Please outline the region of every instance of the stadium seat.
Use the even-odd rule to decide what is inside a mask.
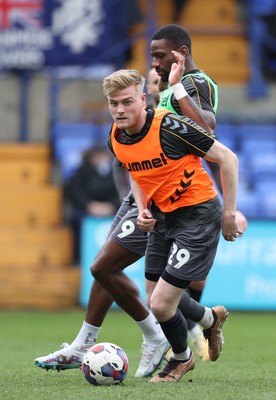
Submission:
[[[89,136],[91,136],[95,123],[81,123],[80,122],[76,123],[72,123],[68,122],[69,123],[62,122],[58,122],[54,125],[53,132],[53,140],[54,140],[59,136],[74,136],[77,134]]]
[[[236,151],[236,154],[238,158],[239,162],[239,181],[242,182],[247,183],[249,182],[250,174],[250,169],[248,164],[248,160],[245,154],[241,153],[243,152]]]
[[[218,123],[216,127],[215,132],[217,139],[222,143],[234,151],[237,149],[236,137],[235,132],[235,127],[233,124],[223,123]]]
[[[102,145],[106,145],[107,149],[108,148],[107,143],[107,139],[112,126],[112,121],[108,122],[105,122],[98,125],[99,130],[98,133],[98,143],[99,141]]]
[[[267,177],[261,180],[256,180],[254,188],[254,195],[258,200],[259,210],[259,214],[260,218],[269,219],[275,219],[276,215],[276,171],[274,171],[275,175],[274,179]]]
[[[112,121],[108,122],[107,122],[100,125],[101,137],[103,139],[107,138],[107,136],[109,133],[111,129],[112,123]]]
[[[249,138],[243,139],[240,144],[240,151],[244,153],[244,155],[245,155],[251,158],[255,158],[255,157],[260,155],[260,152],[263,158],[265,158],[266,153],[268,153],[275,152],[275,156],[276,154],[276,135],[274,139],[262,138],[264,139]]]
[[[276,148],[274,153],[273,151],[268,152],[260,153],[255,154],[255,156],[251,158],[249,165],[250,165],[251,177],[251,181],[255,186],[255,184],[264,180],[272,182],[276,182]]]
[[[237,125],[236,130],[236,134],[238,138],[242,141],[249,138],[254,139],[258,139],[262,140],[267,139],[276,139],[276,125],[274,124],[244,124],[240,125]]]
[[[215,132],[218,138],[220,139],[224,137],[233,136],[235,132],[235,127],[233,124],[229,123],[217,123],[215,130]]]
[[[83,153],[90,148],[95,144],[93,140],[89,137],[85,138],[86,137],[68,138],[64,137],[59,139],[57,143],[56,152],[57,158],[56,158],[60,166],[61,174],[61,178],[63,181],[69,178],[80,165],[83,157]]]
[[[275,0],[265,0],[261,1],[257,0],[252,0],[247,2],[246,6],[248,33],[247,33],[249,42],[250,54],[249,61],[251,73],[250,79],[248,83],[248,94],[253,98],[264,97],[269,94],[269,86],[264,71],[272,72],[274,70],[270,70],[269,55],[272,51],[273,55],[275,51],[276,42],[274,33],[270,26],[275,23],[274,15],[275,15]]]
[[[249,190],[248,191],[244,190],[240,190],[238,193],[237,200],[237,209],[241,211],[247,218],[257,219],[260,218],[259,211],[259,200],[258,198],[253,191]]]
[[[260,205],[260,214],[261,218],[270,219],[275,219],[276,217],[276,190],[274,191],[266,192],[266,194],[260,194],[259,207]]]
[[[276,179],[272,180],[269,176],[269,178],[263,179],[255,182],[255,185],[253,189],[257,196],[260,198],[268,196],[272,193],[276,193]]]
[[[54,156],[57,161],[60,157],[63,151],[63,146],[64,140],[70,139],[76,143],[78,140],[83,143],[85,142],[90,145],[92,145],[96,142],[99,131],[98,125],[94,123],[56,123],[53,129],[52,141],[54,152]]]
[[[237,151],[237,148],[235,138],[233,138],[229,136],[230,137],[218,138],[219,141],[231,150],[235,152]]]
[[[61,179],[64,180],[68,179],[78,167],[81,163],[83,152],[92,147],[96,144],[101,135],[101,129],[98,124],[66,123],[57,123],[53,131],[53,136],[52,138],[53,142],[54,158],[59,163],[61,171]]]
[[[32,185],[46,184],[50,179],[51,167],[51,150],[49,144],[25,143],[1,143],[0,150],[0,185],[2,189],[3,186]]]

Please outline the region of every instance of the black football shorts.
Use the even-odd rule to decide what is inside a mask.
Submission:
[[[137,226],[137,222],[138,210],[135,204],[130,205],[127,201],[123,201],[123,202],[114,219],[111,228],[110,233],[113,240],[117,242],[117,243],[131,252],[139,255],[144,256],[147,244],[148,234],[141,231],[141,229]]]
[[[167,282],[166,275],[174,277],[169,283],[176,283],[176,286],[183,287],[180,282],[205,280],[213,264],[220,236],[221,224],[221,218],[219,215],[216,219],[205,224],[189,226],[190,227],[175,227],[174,231],[170,232],[170,237],[167,237],[164,230],[158,229],[150,234],[148,240],[148,244],[146,252],[145,272],[147,279],[151,276],[156,277],[155,281],[161,276],[164,270],[167,270],[163,277]]]

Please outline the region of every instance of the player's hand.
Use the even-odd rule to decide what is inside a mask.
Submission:
[[[174,57],[175,57],[176,61],[176,62],[171,65],[171,69],[168,80],[171,86],[175,84],[180,82],[185,70],[185,57],[179,53],[173,50],[171,52]]]
[[[243,234],[243,231],[239,226],[237,222],[236,215],[228,215],[225,213],[223,213],[222,220],[222,234],[225,240],[228,241],[235,241],[236,239],[237,238]]]
[[[244,233],[247,228],[248,226],[248,223],[247,219],[240,211],[236,210],[236,220],[239,227]]]
[[[145,209],[141,212],[140,212],[137,218],[137,224],[140,229],[144,232],[149,232],[153,230],[156,220],[152,217],[151,212],[147,209]]]

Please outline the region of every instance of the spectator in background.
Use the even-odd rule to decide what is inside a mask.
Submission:
[[[168,83],[162,81],[157,73],[155,68],[151,68],[148,73],[147,78],[146,85],[148,96],[149,94],[149,100],[147,97],[147,105],[156,108],[164,91],[167,89]]]
[[[173,0],[173,22],[178,23],[180,22],[182,11],[184,7],[185,7],[188,2],[188,0]]]
[[[249,44],[249,56],[251,75],[248,87],[248,95],[254,98],[268,96],[268,87],[265,73],[273,72],[273,62],[276,58],[276,30],[275,26],[276,18],[276,0],[266,0],[260,1],[258,0],[244,1],[247,15]]]
[[[133,45],[132,41],[133,41],[132,37],[135,36],[135,31],[138,27],[140,23],[144,22],[144,17],[138,0],[129,0],[124,2],[119,6],[125,8],[120,11],[121,15],[121,18],[116,18],[118,26],[117,28],[119,32],[123,28],[125,36],[129,38],[128,43],[127,41],[126,47],[125,58],[124,63],[128,63],[132,58],[132,49]]]
[[[148,73],[146,84],[147,93],[149,96],[149,100],[147,97],[147,104],[148,106],[152,106],[155,108],[159,102],[159,87],[158,85],[159,77],[155,69],[156,68],[151,68]]]
[[[83,154],[83,161],[81,165],[69,180],[65,183],[65,198],[71,207],[70,223],[74,231],[75,239],[75,261],[79,262],[80,233],[81,221],[83,217],[87,216],[106,217],[115,215],[120,204],[112,173],[112,164],[113,160],[105,144],[98,144]]]

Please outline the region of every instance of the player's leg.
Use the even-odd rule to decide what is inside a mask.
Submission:
[[[171,241],[165,238],[164,225],[160,221],[156,223],[154,231],[149,234],[145,256],[145,275],[146,297],[146,301],[149,307],[150,303],[151,296],[154,290],[158,280],[161,275],[166,267],[171,246]]]
[[[172,242],[165,237],[165,230],[163,224],[159,221],[157,226],[155,227],[155,231],[149,235],[148,243],[146,253],[146,276],[153,280],[146,279],[146,288],[147,304],[150,304],[151,295],[156,285],[158,279],[166,267],[168,256]],[[201,359],[205,361],[209,360],[208,348],[208,344],[203,335],[202,328],[195,322],[190,319],[187,319],[189,337],[197,352]],[[193,298],[198,302],[204,286],[205,281],[198,281],[196,282],[191,282],[189,286],[186,290],[190,295]],[[182,301],[180,300],[178,307],[182,313]],[[170,359],[170,351],[166,354],[166,359]]]
[[[65,369],[78,367],[81,361],[82,352],[92,345],[96,341],[101,325],[108,310],[113,300],[109,293],[96,281],[94,281],[89,298],[85,321],[74,341],[68,346],[44,357],[40,357],[35,360],[36,364],[42,368]],[[121,206],[121,214],[114,219],[112,234],[115,243],[119,243],[119,259],[121,256],[120,247],[124,255],[123,262],[118,265],[119,271],[132,263],[142,257],[145,251],[147,241],[147,237],[136,225],[137,212],[136,208],[125,205],[123,212]],[[167,342],[160,328],[152,314],[144,310],[136,322],[143,333],[144,340],[142,348],[142,358],[138,369],[136,373],[136,377],[148,376],[158,367],[168,346]],[[96,258],[95,262],[100,258],[101,261],[103,253],[100,251]],[[113,260],[113,252],[107,256],[108,261]],[[108,265],[107,270],[111,269]]]
[[[140,296],[139,290],[131,279],[129,279],[123,271],[126,267],[132,264],[141,258],[145,253],[147,242],[147,235],[139,229],[136,222],[138,213],[137,208],[132,206],[114,229],[104,245],[99,252],[91,267],[92,274],[96,279],[105,289],[109,296],[115,300],[120,307],[120,301],[122,301],[123,309],[126,307],[128,313],[135,313],[130,315],[137,321],[142,320],[148,315],[148,310]],[[137,305],[137,315],[132,308],[128,309],[128,304],[126,304],[129,295]],[[124,293],[120,288],[122,280],[122,287],[126,289]],[[112,294],[116,294],[116,297]]]
[[[188,334],[190,340],[200,358],[204,361],[209,361],[208,343],[204,337],[202,329],[199,324],[190,319],[187,318]],[[155,288],[157,281],[153,281],[146,279],[146,291],[147,303],[149,306],[151,296]],[[190,287],[185,290],[190,296],[190,297],[194,299],[198,302],[200,301],[200,297],[196,296],[196,293],[189,291]],[[178,307],[183,314],[185,310],[183,303],[185,300],[181,298]],[[167,360],[170,356],[170,349],[166,356]],[[191,285],[195,282],[191,282],[190,286]]]
[[[209,361],[208,344],[203,334],[201,327],[195,322],[190,319],[187,319],[188,329],[188,335],[189,339],[198,355],[203,361]],[[202,296],[202,294],[206,281],[192,281],[186,291],[190,296],[190,297],[199,303]],[[182,308],[182,302],[180,299],[179,307],[180,311]]]
[[[168,347],[168,344],[159,324],[156,324],[156,319],[142,300],[138,289],[134,283],[128,277],[123,271],[125,265],[129,265],[136,261],[137,257],[132,255],[119,245],[113,238],[109,238],[96,260],[91,269],[94,277],[111,295],[119,306],[133,318],[143,333],[143,339],[142,358],[135,376],[138,377],[149,376],[158,368]]]
[[[86,315],[79,332],[71,344],[64,343],[61,349],[47,355],[35,359],[35,364],[39,367],[47,369],[55,369],[60,370],[76,368],[80,367],[83,355],[87,349],[93,345],[96,341],[103,321],[113,301],[112,297],[109,294],[98,282],[94,281],[91,288],[86,313]],[[126,215],[134,209],[129,202],[124,200],[112,223],[108,236],[115,232],[117,227],[121,231],[120,223]],[[135,240],[139,241],[138,248],[141,252],[141,255],[136,257],[142,257],[146,247],[146,242],[141,234],[140,241],[138,236]]]
[[[159,325],[156,323],[156,319],[150,311],[148,315],[145,319],[141,319],[142,315],[135,321],[141,330],[143,335],[142,354],[141,360],[135,375],[137,377],[149,376],[150,372],[156,369],[162,360],[164,353],[168,346],[168,344]],[[137,220],[138,212],[136,206],[132,206],[132,208],[121,220],[113,231],[111,236],[114,241],[127,249],[132,253],[137,253],[142,257],[145,253],[148,239],[148,235],[142,232],[137,225]],[[140,300],[141,302],[140,294],[138,291]]]
[[[160,323],[162,328],[170,343],[174,345],[174,349],[166,358],[170,358],[169,365],[173,365],[170,357],[176,354],[173,352],[178,352],[182,359],[181,361],[186,360],[183,364],[187,372],[194,367],[194,360],[191,352],[188,346],[187,335],[187,323],[185,318],[178,310],[178,304],[182,295],[183,289],[179,289],[177,297],[175,292],[168,291],[162,286],[160,293],[160,297],[164,303],[160,302],[161,308],[168,307],[173,316],[176,315],[176,321],[173,321],[173,327],[178,324],[179,324],[176,330],[172,330],[170,324],[167,330],[165,324]],[[166,267],[172,244],[172,242],[165,237],[160,223],[156,230],[159,232],[153,232],[149,237],[146,255],[146,267],[145,274],[146,278],[147,300],[151,307],[155,307],[153,292],[156,296],[159,292],[155,288],[161,279],[159,279]],[[172,331],[174,334],[173,339],[169,336]],[[165,366],[165,376],[168,374]],[[155,377],[151,380],[154,382],[156,378]],[[153,311],[158,314],[158,310]],[[160,379],[160,374],[158,374],[158,379]]]
[[[42,368],[63,369],[78,367],[80,363],[81,357],[80,350],[84,351],[96,341],[101,325],[108,310],[113,300],[109,293],[96,281],[94,281],[90,295],[85,320],[76,338],[69,346],[45,357],[40,357],[35,360],[36,364]],[[117,253],[112,251],[108,254],[103,248],[96,257],[95,263],[106,262],[108,272],[112,267],[113,262],[116,267],[120,271],[140,258],[144,254],[147,241],[147,236],[136,226],[137,212],[136,207],[129,207],[126,214],[117,221],[111,235],[113,238],[113,242],[117,249]],[[148,309],[141,307],[142,302],[138,291],[138,301],[141,303],[139,307],[142,312],[136,322],[143,333],[144,340],[142,348],[142,359],[136,374],[136,377],[148,376],[157,369],[167,348],[168,344],[159,325],[156,323],[156,319]],[[116,254],[120,260],[119,264],[117,263]],[[138,289],[133,284],[134,292]],[[127,283],[132,285],[132,281],[128,280]]]
[[[110,295],[98,282],[94,280],[90,292],[85,318],[79,332],[73,341],[69,346],[66,342],[61,349],[47,355],[35,359],[35,364],[41,368],[62,370],[65,369],[79,368],[84,354],[96,341],[105,317],[113,301],[112,297]],[[114,232],[114,234],[120,234],[122,231],[122,224],[129,212],[133,213],[133,207],[126,201],[124,201],[114,219],[110,229],[109,236]],[[137,248],[139,254],[136,254],[136,259],[141,258],[145,251],[146,245],[146,240],[142,232],[137,230],[137,234],[135,237]],[[128,239],[120,238],[121,243]],[[129,249],[130,254],[132,254],[132,249]],[[132,218],[136,220],[135,216],[129,217]],[[126,247],[129,247],[126,242]],[[141,233],[139,237],[139,232]]]
[[[191,260],[194,256],[197,263],[198,272],[191,277],[192,283],[192,288],[196,288],[202,290],[205,284],[209,272],[213,264],[220,235],[220,229],[221,221],[219,217],[217,219],[206,224],[202,227],[194,227],[190,233],[190,237],[193,237],[196,241],[196,246],[189,248],[187,244],[186,248],[191,252]],[[211,317],[212,321],[211,327],[209,326],[208,315],[209,310],[205,307],[205,312],[207,309],[207,314],[202,317],[202,320],[198,320],[193,314],[189,315],[189,310],[193,310],[192,304],[199,304],[185,294],[190,304],[185,312],[185,297],[183,300],[183,312],[186,313],[186,317],[191,319],[199,324],[204,329],[203,333],[208,342],[208,353],[210,360],[215,361],[219,356],[221,352],[224,338],[221,333],[222,326],[228,314],[224,306],[218,306],[213,308]],[[198,256],[195,254],[198,250]]]
[[[88,351],[88,349],[94,345],[96,341],[101,328],[102,323],[113,301],[109,294],[95,281],[94,281],[91,288],[87,310],[85,319],[82,324],[81,328],[73,342],[70,345],[66,343],[63,344],[61,349],[49,354],[46,356],[39,357],[35,359],[35,365],[42,368],[47,369],[65,370],[68,369],[80,368],[84,354]]]
[[[120,217],[110,236],[110,240],[118,250],[111,250],[112,254],[108,253],[107,256],[108,261],[102,261],[104,251],[99,253],[94,263],[104,263],[107,271],[112,271],[120,274],[124,268],[130,265],[135,261],[141,258],[145,253],[147,242],[147,235],[140,230],[137,225],[137,220],[138,212],[136,206],[130,206],[125,214]],[[160,335],[161,329],[159,325],[156,325],[156,318],[149,311],[146,306],[146,312],[138,318],[136,320],[138,326],[142,331],[144,338],[143,348],[146,348],[152,337],[156,338],[156,342],[160,345],[161,336]],[[95,325],[100,326],[103,320],[103,310],[100,314],[93,305],[93,299],[97,297],[92,295],[92,300],[89,301],[86,317],[86,322]],[[127,278],[126,283],[131,285],[132,288],[138,297],[139,301],[145,306],[141,299],[140,294],[136,286],[131,280]],[[102,288],[109,297],[111,302],[112,298],[108,292]],[[96,280],[94,284],[100,285]],[[164,336],[162,333],[162,340],[164,340]],[[120,261],[118,265],[116,260]],[[154,351],[152,347],[150,351]],[[118,258],[116,255],[118,252]]]
[[[91,271],[93,276],[112,297],[120,307],[124,309],[134,320],[139,321],[145,319],[148,314],[148,310],[145,306],[138,289],[134,283],[123,271],[125,267],[134,263],[140,258],[138,254],[131,253],[116,242],[112,238],[108,238],[91,267]]]
[[[93,281],[88,301],[85,317],[85,322],[89,325],[97,327],[99,330],[102,325],[108,311],[113,303],[113,299],[110,295],[100,284],[100,283],[95,280]],[[94,338],[97,339],[97,336]]]
[[[170,360],[161,373],[151,379],[152,382],[168,381],[178,381],[185,373],[194,368],[194,360],[187,341],[187,326],[186,317],[198,322],[205,329],[204,332],[208,339],[210,359],[214,361],[219,357],[222,347],[223,339],[221,333],[222,326],[227,316],[227,310],[222,306],[217,306],[212,309],[201,305],[195,301],[184,291],[192,280],[204,280],[207,276],[214,259],[218,242],[220,229],[220,221],[215,221],[205,224],[204,229],[200,226],[186,228],[181,232],[175,232],[175,239],[168,260],[168,264],[157,284],[151,298],[150,306],[172,347],[172,355]],[[183,303],[183,314],[178,310],[178,305],[181,298]]]
[[[161,372],[150,380],[150,382],[172,381],[176,382],[185,374],[194,368],[195,363],[193,354],[188,344],[188,335],[187,322],[185,318],[178,308],[178,305],[184,289],[180,288],[168,283],[161,277],[158,282],[151,297],[151,301],[150,306],[161,326],[172,348],[171,357]],[[186,281],[186,285],[190,284]]]
[[[155,231],[150,233],[146,254],[146,286],[147,304],[150,305],[150,299],[159,278],[166,267],[171,246],[172,242],[165,237],[165,230],[163,224],[159,221],[158,225],[155,227]],[[208,354],[208,345],[203,336],[202,330],[200,326],[195,322],[189,319],[187,319],[189,335],[191,328],[193,334],[193,340],[195,336],[198,339],[196,344],[200,343],[204,344]],[[171,348],[166,355],[166,360],[170,359],[171,352]],[[178,307],[182,313],[182,304],[181,299]],[[199,350],[201,350],[200,355],[204,352],[201,349],[204,347],[202,345]],[[199,332],[194,332],[195,330],[199,330]],[[199,342],[199,334],[201,340]]]

